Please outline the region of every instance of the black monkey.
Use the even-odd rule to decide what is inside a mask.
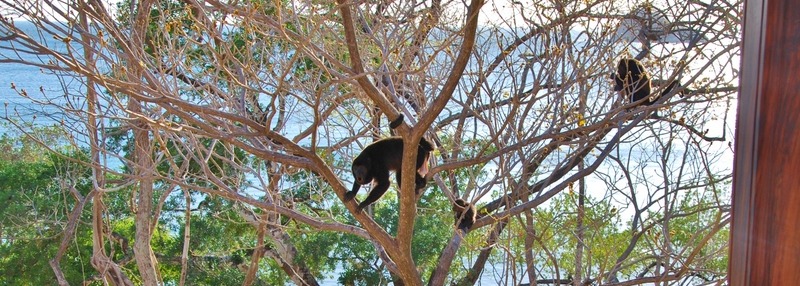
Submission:
[[[361,186],[369,183],[374,180],[378,183],[369,193],[366,199],[359,204],[358,209],[361,210],[378,200],[387,190],[389,186],[389,171],[395,171],[397,184],[400,186],[401,180],[401,175],[403,140],[401,137],[389,137],[377,141],[367,146],[354,160],[352,166],[352,172],[355,178],[352,190],[345,194],[345,200],[348,201],[354,198]],[[427,173],[427,162],[430,152],[434,150],[433,145],[423,137],[419,144],[416,163],[415,193],[419,194],[419,190],[425,187],[426,182],[423,176]]]
[[[624,58],[619,61],[616,73],[611,77],[615,80],[614,91],[621,91],[624,97],[632,102],[636,102],[649,97],[651,92],[651,81],[649,76],[645,70],[643,65],[636,59]],[[645,100],[639,104],[648,105],[652,105],[657,99]]]
[[[460,229],[461,229],[465,232],[471,228],[476,219],[476,210],[474,206],[470,204],[459,198],[455,200],[455,202],[453,205],[453,209],[455,220],[455,225]]]

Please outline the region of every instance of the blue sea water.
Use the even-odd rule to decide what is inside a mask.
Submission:
[[[0,41],[0,105],[0,116],[6,123],[10,120],[22,124],[32,124],[43,126],[59,124],[68,117],[58,108],[79,97],[80,88],[77,81],[68,76],[60,76],[37,66],[19,62],[24,62],[36,64],[47,63],[49,59],[45,56],[28,53],[17,43],[9,41]],[[17,22],[16,26],[29,36],[35,39],[40,39],[46,45],[56,51],[65,51],[65,44],[45,35],[39,35],[37,28],[30,22]],[[0,37],[8,36],[11,32],[3,27],[0,31]],[[7,129],[3,128],[0,133],[4,133]]]

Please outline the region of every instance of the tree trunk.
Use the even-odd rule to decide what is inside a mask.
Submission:
[[[578,206],[576,222],[576,250],[575,271],[573,283],[574,286],[580,286],[583,280],[582,265],[583,260],[584,238],[585,195],[585,178],[580,178],[579,183]],[[579,163],[579,171],[583,169],[584,163]]]
[[[287,274],[289,274],[293,282],[298,285],[310,285],[314,286],[319,285],[315,278],[305,264],[297,258],[297,249],[291,244],[290,237],[283,230],[278,227],[268,228],[267,234],[272,238],[276,245],[275,252],[280,258],[275,260],[283,267]]]
[[[498,221],[496,225],[493,227],[492,231],[487,240],[486,245],[491,245],[483,249],[478,256],[472,267],[468,272],[466,276],[459,281],[458,285],[475,285],[477,282],[493,249],[502,232],[508,224],[508,219],[503,219],[505,220]]]
[[[535,267],[534,257],[532,248],[535,241],[535,230],[534,226],[533,213],[530,209],[525,212],[526,221],[526,225],[525,246],[525,252],[526,266],[530,285],[536,286],[537,274]]]
[[[180,276],[179,285],[185,285],[188,268],[188,262],[190,239],[190,234],[191,226],[190,228],[191,212],[191,196],[188,190],[184,190],[184,193],[186,205],[185,215],[184,230],[184,240],[182,249],[181,260],[181,272]]]
[[[257,235],[256,246],[254,250],[251,258],[250,265],[243,281],[242,286],[248,286],[253,285],[256,279],[256,275],[259,267],[259,263],[265,252],[266,248],[264,239],[267,225],[261,222],[258,226]]]
[[[150,173],[155,169],[155,165],[151,157],[152,151],[149,134],[149,128],[146,123],[140,119],[135,119],[133,128],[134,136],[134,155],[136,163],[133,175],[139,182],[138,194],[136,198],[135,233],[135,240],[133,249],[140,276],[144,285],[159,285],[160,281],[157,271],[157,262],[151,248],[152,230],[153,189],[153,177]],[[141,112],[141,107],[136,100],[130,99],[128,108],[133,114],[137,114]]]

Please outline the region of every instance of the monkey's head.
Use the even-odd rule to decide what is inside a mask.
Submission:
[[[614,81],[615,84],[613,90],[616,91],[622,91],[625,85],[628,80],[629,74],[629,66],[631,63],[631,59],[621,59],[618,64],[616,72],[612,73],[611,77]],[[635,65],[635,61],[633,64]]]
[[[612,73],[611,78],[612,79],[614,80],[614,85],[613,90],[616,91],[621,91],[623,88],[624,84],[623,80],[618,73]]]
[[[453,205],[453,212],[459,213],[459,214],[465,211],[468,205],[464,200],[459,198],[460,199],[456,199],[454,204]]]
[[[373,179],[369,171],[368,164],[354,164],[352,167],[352,172],[356,182],[360,185],[364,185],[370,183]]]

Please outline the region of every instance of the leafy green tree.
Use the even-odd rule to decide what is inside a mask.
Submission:
[[[34,129],[35,134],[28,136],[12,133],[3,134],[0,140],[0,200],[0,268],[0,285],[52,285],[56,278],[47,259],[56,256],[64,235],[64,227],[70,214],[77,202],[75,196],[86,195],[90,187],[88,179],[88,169],[78,163],[87,160],[79,150],[67,148],[63,142],[63,130],[55,128]],[[74,262],[63,266],[64,276],[75,284],[94,273],[88,260],[91,255],[88,228],[79,228],[68,241],[64,254],[65,259]],[[78,212],[82,220],[88,219],[84,212]],[[38,143],[34,138],[45,140]]]

